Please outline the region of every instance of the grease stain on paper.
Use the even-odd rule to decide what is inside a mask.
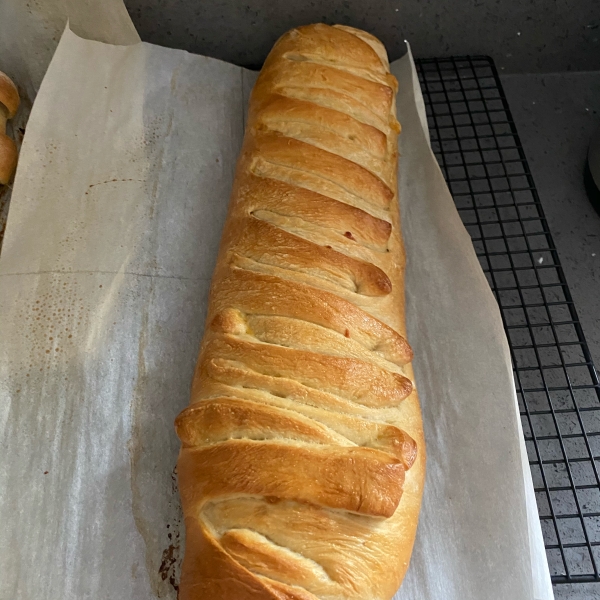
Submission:
[[[166,474],[156,474],[156,464],[152,457],[151,430],[152,409],[148,404],[148,394],[152,384],[146,360],[146,356],[150,335],[149,305],[154,294],[154,283],[152,283],[148,295],[148,300],[141,317],[137,356],[137,380],[131,405],[132,421],[132,431],[128,446],[130,455],[131,475],[132,513],[136,527],[145,542],[145,567],[153,593],[158,598],[176,598],[178,594],[181,563],[182,558],[180,548],[181,511],[178,493],[175,467],[169,475],[171,479],[171,486],[162,486],[162,480],[166,478]],[[165,524],[157,522],[154,516],[168,512],[170,522]],[[167,504],[158,509],[154,502]],[[150,487],[154,493],[153,498],[149,496]],[[164,498],[163,490],[167,490],[168,497]],[[154,471],[150,479],[149,472],[153,467]]]

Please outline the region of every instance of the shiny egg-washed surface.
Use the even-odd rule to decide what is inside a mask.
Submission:
[[[179,483],[186,523],[186,548],[180,590],[181,600],[387,600],[395,593],[407,569],[416,530],[425,470],[425,453],[419,404],[410,363],[413,354],[405,338],[404,305],[404,258],[397,194],[397,138],[400,128],[395,116],[395,84],[382,43],[362,31],[340,26],[313,25],[292,30],[275,43],[252,92],[247,128],[210,295],[206,330],[194,378],[190,406],[177,417],[176,428],[183,445],[178,463]]]

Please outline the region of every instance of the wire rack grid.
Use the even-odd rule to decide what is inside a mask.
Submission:
[[[515,382],[530,465],[551,574],[554,583],[600,581],[600,470],[596,462],[600,457],[600,385],[509,107],[493,60],[488,57],[467,56],[415,61],[425,101],[432,146],[464,224],[470,234],[482,267],[499,305],[511,352]]]

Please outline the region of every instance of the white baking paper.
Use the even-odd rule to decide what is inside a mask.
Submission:
[[[122,47],[83,39],[66,30],[38,93],[23,145],[0,267],[0,599],[29,600],[175,598],[184,538],[174,468],[179,446],[172,420],[188,402],[191,378],[202,330],[208,289],[244,127],[244,112],[255,74],[219,61],[142,43]],[[528,524],[525,466],[507,347],[497,308],[431,152],[416,108],[411,59],[407,56],[392,65],[400,83],[399,116],[402,121],[400,179],[405,240],[409,259],[407,275],[408,319],[428,443],[428,476],[417,542],[409,573],[397,599],[416,600],[548,600],[551,595],[539,525]]]
[[[16,143],[20,149],[33,102],[68,20],[72,31],[85,38],[122,45],[139,43],[140,39],[122,0],[37,0],[31,3],[20,0],[0,0],[0,69],[12,78],[17,86],[21,100],[18,112],[7,124],[7,133]],[[13,186],[0,186],[0,252],[2,245]]]
[[[399,185],[404,237],[408,256],[406,282],[408,336],[416,353],[414,364],[422,405],[428,453],[427,479],[418,535],[408,575],[396,600],[520,598],[553,599],[553,593],[523,435],[512,373],[510,354],[497,305],[429,145],[427,121],[421,92],[409,47],[408,55],[392,64],[392,71],[399,81],[398,113],[401,123]]]

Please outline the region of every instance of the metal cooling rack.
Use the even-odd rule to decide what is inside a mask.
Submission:
[[[600,385],[525,156],[495,65],[488,56],[416,60],[426,106],[432,146],[464,224],[469,232],[484,272],[499,304],[510,347],[524,433],[551,574],[554,583],[600,581],[600,477],[597,462],[600,458]]]

